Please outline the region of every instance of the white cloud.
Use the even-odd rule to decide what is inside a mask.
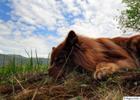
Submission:
[[[52,46],[48,43],[47,39],[48,41],[47,37],[40,36],[34,35],[30,36],[29,36],[25,38],[26,37],[18,36],[10,38],[7,38],[0,36],[0,50],[4,51],[1,53],[10,54],[20,54],[24,56],[28,56],[27,55],[25,51],[26,49],[29,53],[32,49],[34,53],[35,50],[37,50],[38,54],[38,56],[43,57],[47,57],[49,52],[50,52],[50,51],[49,47]],[[32,56],[35,56],[35,52],[34,55]]]
[[[0,50],[0,54],[4,53],[2,52],[4,51]]]
[[[12,20],[6,21],[8,22],[2,22],[4,21],[0,20],[0,50],[1,50],[5,53],[15,53],[19,54],[26,55],[24,49],[28,49],[29,51],[32,49],[37,49],[38,51],[39,56],[44,57],[46,57],[49,52],[50,52],[51,48],[54,44],[54,43],[58,43],[62,41],[67,34],[71,29],[82,35],[92,37],[112,37],[117,36],[122,34],[122,31],[117,28],[119,26],[117,20],[115,20],[116,16],[120,16],[120,12],[124,7],[124,5],[120,2],[123,0],[12,0],[12,7],[13,9],[11,13]],[[38,35],[33,32],[39,28],[43,28],[43,27],[47,28],[48,32],[51,31],[56,31],[57,37],[52,34],[46,33],[47,35],[41,34],[43,35]]]
[[[19,21],[28,23],[29,24],[37,26],[41,25],[49,27],[49,29],[53,29],[57,21],[57,20],[61,20],[65,18],[61,15],[61,12],[58,8],[57,10],[57,5],[55,0],[30,0],[26,1],[22,0],[13,0],[13,6],[14,10],[13,15],[16,16],[20,17]]]
[[[20,30],[22,30],[21,28],[26,28],[26,26],[24,24],[23,26],[19,24],[15,23],[11,22],[6,22],[0,21],[1,22],[0,25],[0,53],[9,54],[19,54],[24,56],[28,56],[25,51],[25,49],[30,52],[32,49],[34,53],[35,50],[37,50],[39,58],[40,57],[48,57],[48,53],[50,52],[50,48],[49,47],[51,46],[49,42],[48,43],[49,38],[46,36],[34,34],[32,33],[33,31],[32,27],[27,28],[28,29],[29,29],[28,31],[25,29],[26,31],[24,32]],[[18,27],[16,27],[16,24],[17,24]],[[35,56],[35,52],[34,55],[32,56]],[[19,27],[20,27],[20,29],[18,28]]]
[[[12,31],[9,25],[4,23],[4,22],[0,20],[0,35],[7,35],[11,34]]]
[[[119,16],[121,12],[121,8],[122,10],[124,8],[124,4],[121,3],[121,0],[114,1],[114,0],[79,0],[75,1],[71,0],[66,1],[64,0],[64,5],[68,8],[63,11],[66,12],[72,11],[68,9],[74,9],[75,7],[80,10],[75,10],[76,13],[83,16],[83,18],[77,18],[73,19],[74,23],[74,24],[57,28],[57,32],[63,36],[65,36],[70,29],[72,29],[76,31],[78,33],[86,36],[95,37],[103,37],[101,36],[108,37],[112,37],[122,35],[122,31],[116,27],[120,26],[118,25],[118,21],[116,20],[117,16]],[[72,14],[74,13],[72,12],[71,12]]]
[[[109,36],[107,37],[114,35],[114,36],[121,32],[120,30],[115,27],[118,27],[118,24],[116,20],[113,19],[117,18],[115,17],[120,15],[120,11],[119,10],[123,9],[124,5],[120,2],[123,0],[116,0],[118,1],[110,0],[76,0],[78,1],[72,0],[46,0],[48,1],[40,0],[35,1],[33,0],[28,0],[28,2],[23,0],[13,0],[13,5],[14,9],[13,16],[19,16],[19,22],[24,22],[32,25],[37,27],[41,26],[45,26],[50,30],[57,30],[57,32],[61,32],[63,30],[62,29],[67,32],[67,30],[73,28],[74,30],[78,30],[78,32],[83,34],[87,36],[91,36],[91,34],[95,34],[92,36]],[[75,18],[69,19],[69,20],[73,21],[73,24],[68,24],[71,22],[69,22],[67,17],[69,16],[70,17],[71,16],[66,14],[72,14],[70,15]],[[81,17],[75,17],[79,15]],[[87,29],[88,26],[91,29]]]

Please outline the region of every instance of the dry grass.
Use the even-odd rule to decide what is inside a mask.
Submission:
[[[93,80],[86,74],[81,74],[74,72],[72,72],[65,80],[61,81],[54,81],[53,79],[49,78],[47,74],[43,73],[25,75],[21,78],[22,77],[14,76],[13,78],[15,82],[14,84],[1,84],[0,87],[0,100],[47,100],[122,100],[122,97],[126,95],[139,95],[140,97],[140,73],[131,74],[131,73],[126,74],[122,76],[123,75],[116,75],[109,78],[105,81],[97,81]],[[23,82],[23,79],[27,79],[25,80]]]

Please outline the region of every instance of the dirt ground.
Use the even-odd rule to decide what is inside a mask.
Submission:
[[[130,73],[126,73],[118,75],[114,75],[105,80],[93,80],[89,75],[85,74],[73,73],[68,76],[67,76],[65,80],[55,80],[51,79],[48,75],[44,73],[32,74],[28,74],[21,77],[17,75],[13,77],[14,83],[12,84],[1,84],[0,87],[0,100],[122,100],[123,96],[140,96],[140,75],[139,71],[138,73],[128,72]]]

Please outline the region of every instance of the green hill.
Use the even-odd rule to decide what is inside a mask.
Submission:
[[[31,58],[24,57],[20,55],[4,54],[0,54],[0,66],[3,66],[7,65],[13,61],[14,58],[15,60],[16,65],[23,65],[28,63],[29,61],[30,63]],[[41,64],[48,64],[48,58],[32,58],[33,64],[36,64],[38,62]]]

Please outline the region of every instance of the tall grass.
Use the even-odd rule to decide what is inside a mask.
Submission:
[[[36,57],[34,59],[37,61],[35,62],[33,61],[32,50],[30,55],[30,53],[26,51],[27,54],[29,59],[27,63],[23,63],[22,58],[20,58],[21,60],[20,64],[16,64],[16,60],[17,60],[15,56],[13,56],[12,60],[7,64],[5,64],[5,56],[3,60],[3,65],[4,66],[0,67],[0,83],[1,83],[5,80],[10,78],[10,77],[14,75],[15,76],[20,74],[25,75],[23,74],[36,73],[40,73],[47,72],[48,68],[48,65],[46,64],[41,64],[41,62],[39,60],[37,53],[37,51],[35,51],[35,53]]]

